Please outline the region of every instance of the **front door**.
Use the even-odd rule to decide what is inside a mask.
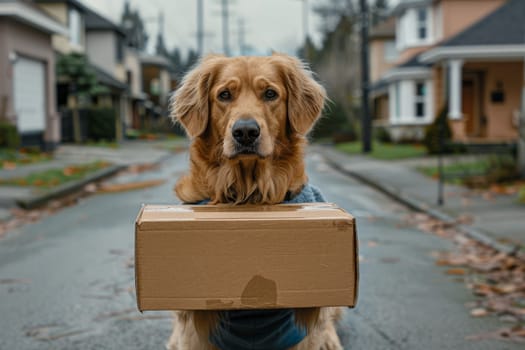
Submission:
[[[469,137],[483,137],[484,135],[485,126],[483,114],[482,93],[483,75],[479,72],[474,72],[470,73],[465,73],[462,85],[462,110],[465,130],[465,134]]]
[[[465,134],[468,136],[475,136],[476,132],[476,119],[474,102],[475,100],[474,95],[475,89],[473,80],[464,80],[462,86],[462,112],[464,121],[465,129]]]

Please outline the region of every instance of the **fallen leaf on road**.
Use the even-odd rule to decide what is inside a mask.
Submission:
[[[525,342],[525,329],[521,326],[514,327],[508,328],[503,328],[493,332],[484,333],[468,336],[465,338],[468,340],[478,341],[479,340],[488,340],[492,339],[499,340],[510,340],[522,343]]]
[[[96,192],[98,187],[97,186],[97,185],[93,183],[89,183],[91,184],[87,184],[84,188],[84,192],[85,191],[89,193],[94,193]]]
[[[456,225],[469,222],[470,218],[466,215],[462,216],[455,224],[444,223],[423,215],[419,214],[407,217],[406,222],[427,232],[444,237],[452,241],[456,248],[452,251],[430,253],[436,260],[436,266],[452,266],[444,273],[461,276],[467,286],[477,298],[474,302],[468,303],[467,307],[472,317],[480,317],[494,315],[500,322],[516,324],[523,326],[525,322],[525,259],[518,258],[520,253],[512,256],[497,251],[465,235],[457,229]],[[525,330],[521,328],[503,328],[497,331],[474,335],[467,338],[471,340],[488,339],[501,339],[525,342]]]
[[[466,274],[466,270],[461,268],[453,268],[445,271],[446,274],[451,275],[464,275]]]
[[[138,164],[129,166],[126,170],[126,172],[135,174],[158,169],[161,166],[158,164],[150,163],[147,163],[143,164]]]
[[[377,246],[377,242],[375,241],[370,240],[370,241],[367,242],[367,246],[370,247],[375,247]]]
[[[4,170],[12,170],[16,169],[17,166],[15,162],[5,161],[4,161],[2,166]]]
[[[104,184],[100,186],[97,192],[102,193],[111,193],[128,191],[147,188],[152,187],[159,186],[165,183],[167,179],[160,179],[156,180],[149,180],[143,181],[133,182],[122,184]]]
[[[472,310],[471,309],[470,315],[474,317],[483,317],[488,315],[488,311],[482,308],[477,308]]]

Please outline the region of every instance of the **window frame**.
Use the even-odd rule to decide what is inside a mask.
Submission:
[[[414,94],[413,96],[414,116],[416,119],[425,118],[427,117],[427,97],[428,91],[426,82],[423,80],[414,80]],[[422,114],[418,114],[418,107],[422,105]],[[421,90],[418,88],[421,87]],[[422,94],[419,92],[422,91]]]
[[[416,24],[417,40],[420,41],[424,41],[428,40],[429,36],[429,31],[428,33],[429,25],[429,12],[427,7],[424,7],[416,9]],[[424,36],[421,35],[421,31],[424,30]],[[421,14],[424,14],[424,18],[422,18]]]
[[[68,27],[70,35],[69,39],[70,43],[74,45],[81,46],[82,44],[82,17],[80,12],[75,8],[69,8],[68,13]]]

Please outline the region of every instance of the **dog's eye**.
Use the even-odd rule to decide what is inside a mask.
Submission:
[[[226,102],[231,100],[232,98],[232,96],[230,92],[231,91],[225,90],[221,92],[220,92],[218,96],[219,100],[224,101]]]
[[[278,95],[276,91],[272,89],[266,89],[264,93],[264,99],[269,101],[274,100],[278,97]]]

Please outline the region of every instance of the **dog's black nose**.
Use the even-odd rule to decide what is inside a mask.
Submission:
[[[240,144],[244,146],[248,146],[254,143],[258,138],[260,134],[260,128],[257,122],[253,119],[240,119],[235,122],[232,128],[232,134],[235,140]]]

